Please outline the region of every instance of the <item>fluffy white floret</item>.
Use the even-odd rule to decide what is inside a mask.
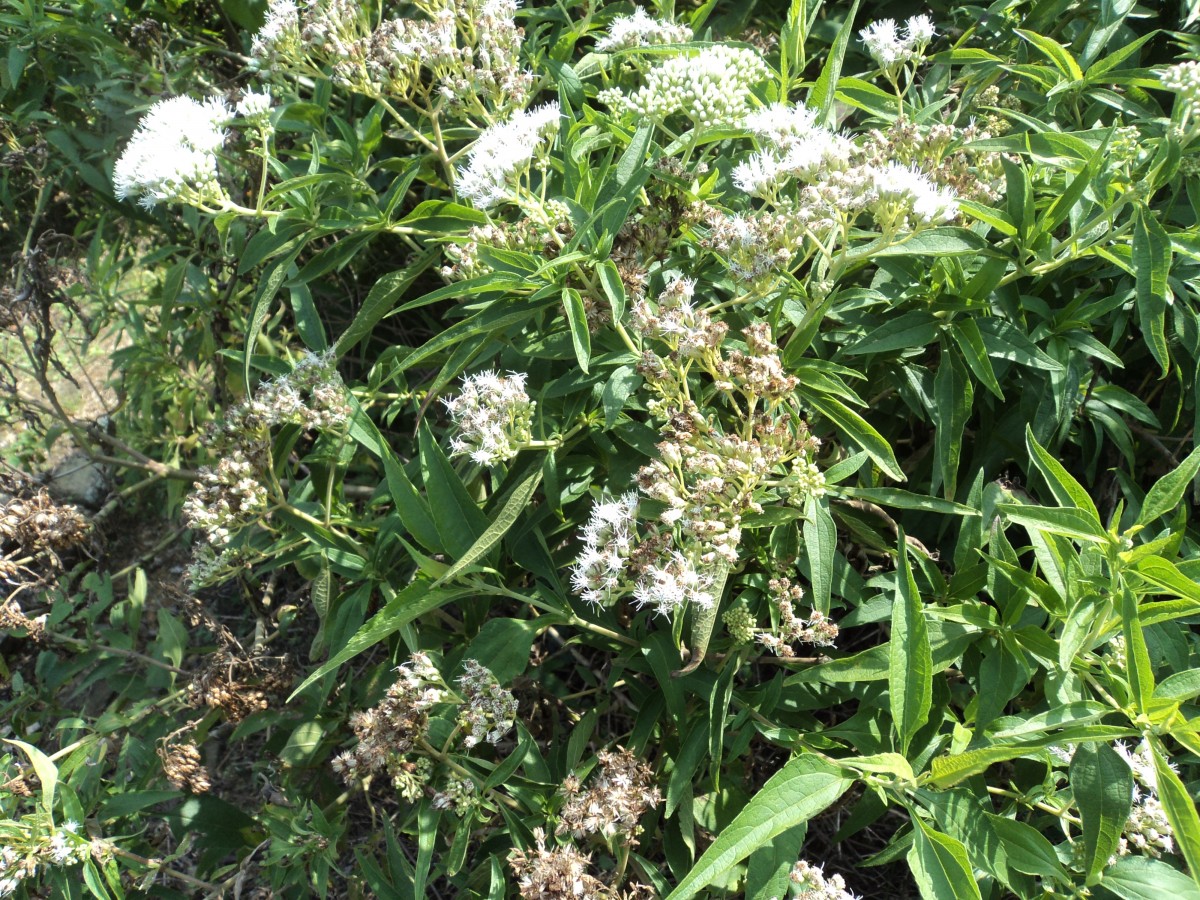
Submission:
[[[472,201],[477,207],[488,208],[510,195],[510,178],[533,158],[541,142],[556,131],[561,114],[560,106],[555,102],[516,113],[508,120],[489,127],[480,136],[471,150],[467,165],[459,170],[456,187],[459,195]]]
[[[651,17],[642,7],[636,7],[634,14],[618,16],[611,22],[608,34],[596,42],[596,49],[604,52],[663,43],[685,42],[691,39],[693,33],[691,28]]]
[[[146,114],[115,165],[113,178],[116,195],[121,199],[139,195],[142,206],[150,209],[159,202],[179,199],[189,188],[203,194],[217,191],[217,152],[226,140],[225,126],[231,118],[231,111],[224,101],[213,97],[203,102],[184,96],[159,101]]]

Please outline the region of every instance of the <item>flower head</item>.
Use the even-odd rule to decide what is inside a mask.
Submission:
[[[558,103],[548,103],[530,110],[516,112],[508,120],[489,127],[480,136],[471,150],[467,165],[459,170],[456,188],[460,196],[467,198],[480,208],[489,208],[509,196],[511,179],[532,160],[542,142],[557,130],[561,112]]]
[[[121,200],[139,195],[141,205],[150,210],[160,201],[200,202],[224,198],[224,192],[217,182],[217,153],[224,143],[227,135],[225,128],[231,117],[231,111],[223,100],[213,98],[200,102],[186,95],[158,101],[141,120],[136,131],[115,164],[113,179],[116,196]]]
[[[612,51],[648,45],[689,41],[693,34],[692,29],[685,25],[677,25],[668,21],[653,18],[641,7],[637,7],[633,14],[617,16],[610,25],[608,34],[596,42],[596,49],[602,51]]]
[[[526,375],[518,373],[502,376],[490,371],[464,377],[461,393],[443,401],[459,431],[451,444],[452,454],[468,456],[479,465],[489,466],[512,459],[531,438],[531,423],[535,404],[524,390]]]

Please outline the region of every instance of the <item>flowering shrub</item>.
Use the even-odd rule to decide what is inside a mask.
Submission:
[[[0,895],[260,892],[262,896],[963,898],[1199,895],[1200,819],[1196,810],[1200,543],[1189,513],[1197,498],[1200,344],[1196,69],[1132,5],[941,8],[897,22],[882,12],[796,1],[784,15],[620,3],[519,7],[509,0],[367,5],[353,0],[271,0],[262,10],[231,2],[222,56],[228,94],[190,76],[153,98],[112,158],[111,203],[130,219],[95,231],[141,272],[156,307],[100,305],[108,323],[136,340],[117,352],[115,432],[48,406],[84,451],[123,474],[92,526],[154,492],[180,527],[173,578],[149,584],[147,555],[124,567],[85,544],[89,520],[29,484],[4,489],[1,629],[13,637],[0,826]],[[89,295],[36,275],[27,241],[10,286],[13,325],[50,395],[52,303]]]

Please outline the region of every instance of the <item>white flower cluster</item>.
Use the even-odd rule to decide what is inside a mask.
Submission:
[[[183,502],[183,516],[189,527],[200,530],[210,545],[221,548],[231,540],[233,533],[266,512],[268,503],[268,493],[259,480],[259,468],[261,461],[258,453],[252,458],[243,447],[234,447],[214,467],[201,467],[192,491]]]
[[[611,603],[629,565],[629,557],[637,542],[636,521],[638,498],[635,493],[629,492],[617,499],[605,499],[593,506],[589,520],[580,531],[583,548],[572,571],[572,587],[588,603],[597,606],[605,606]]]
[[[507,120],[491,126],[482,133],[472,147],[467,165],[459,170],[456,188],[459,195],[472,201],[477,207],[486,209],[511,196],[514,178],[526,168],[546,139],[552,136],[558,128],[561,111],[557,101],[528,110],[518,111]]]
[[[612,20],[607,34],[596,42],[596,49],[603,52],[608,52],[665,43],[680,43],[690,41],[694,33],[690,27],[651,17],[642,7],[637,7],[632,15],[620,15]]]
[[[657,614],[669,616],[677,610],[684,610],[693,605],[702,609],[710,609],[716,601],[713,590],[713,579],[710,573],[699,571],[691,561],[678,551],[673,551],[655,565],[649,565],[634,588],[634,597],[639,607],[652,607]]]
[[[426,654],[417,652],[412,654],[409,661],[396,669],[397,679],[377,706],[371,709],[357,712],[351,717],[350,724],[358,739],[357,745],[334,759],[331,764],[334,771],[348,782],[352,782],[386,766],[403,766],[402,755],[412,750],[423,738],[427,730],[430,710],[446,697],[445,686],[437,669]]]
[[[735,185],[753,196],[768,197],[783,183],[794,178],[809,181],[829,170],[848,168],[855,150],[849,139],[817,124],[813,112],[801,105],[790,106],[778,103],[757,111],[746,118],[745,125],[766,149],[754,154],[734,169],[732,175]]]
[[[801,859],[795,865],[789,875],[789,900],[861,900],[858,896],[850,892],[846,887],[844,879],[839,873],[826,877],[823,871],[823,866],[815,865]]]
[[[914,224],[935,225],[953,221],[958,213],[958,205],[953,191],[936,185],[927,175],[913,168],[890,162],[886,167],[871,169],[874,200],[870,205],[877,220],[885,230],[893,225],[897,228],[913,227]]]
[[[269,125],[272,100],[269,90],[257,91],[250,90],[245,92],[235,106],[235,111],[238,116],[257,126],[264,127]]]
[[[346,400],[345,386],[336,369],[336,357],[332,349],[319,353],[307,351],[294,366],[291,372],[260,384],[252,399],[235,408],[226,427],[227,432],[244,424],[254,428],[270,427],[285,424],[297,424],[310,429],[335,428],[345,423],[352,411]]]
[[[295,0],[270,0],[264,23],[252,40],[251,53],[260,66],[282,56],[292,56],[300,47],[300,13]]]
[[[805,184],[798,201],[782,215],[817,234],[830,230],[839,221],[849,221],[858,211],[869,211],[886,234],[952,222],[958,215],[957,194],[914,166],[891,161],[879,163],[870,160],[847,138],[816,124],[814,115],[804,107],[776,104],[748,116],[745,124],[763,148],[733,170],[734,185],[752,195],[775,201],[782,186],[793,178]],[[763,259],[762,264],[750,267],[750,275],[770,268],[771,257],[759,245],[771,246],[761,212],[754,221],[743,220],[744,241],[728,237],[723,241],[744,251],[733,255],[738,259],[752,246]],[[715,226],[728,232],[736,220]]]
[[[290,373],[260,384],[252,397],[232,408],[214,437],[223,455],[216,467],[203,467],[182,509],[189,526],[201,530],[210,545],[221,548],[229,542],[234,532],[262,515],[268,507],[268,493],[260,477],[271,464],[269,428],[285,424],[296,424],[308,428],[333,428],[345,423],[350,413],[343,382],[336,370],[336,358],[331,350],[321,353],[306,352]],[[208,556],[195,570],[195,582],[219,571],[225,560]]]
[[[452,455],[467,456],[481,466],[491,466],[512,459],[531,439],[532,416],[536,405],[525,391],[526,374],[517,373],[501,376],[491,370],[464,377],[460,394],[443,400],[459,433],[451,441]]]
[[[514,726],[517,712],[517,703],[511,691],[502,688],[492,672],[472,658],[462,662],[466,673],[459,678],[464,702],[459,711],[458,726],[466,733],[462,743],[469,749],[485,740],[492,744],[498,744]]]
[[[68,819],[62,826],[37,839],[23,830],[19,833],[27,842],[24,854],[17,849],[11,834],[6,835],[5,845],[0,848],[0,897],[7,897],[17,892],[24,882],[35,877],[39,868],[51,866],[62,867],[82,862],[94,856],[100,857],[109,854],[109,845],[103,841],[93,841],[79,833],[79,823]]]
[[[691,278],[673,278],[657,298],[655,310],[646,300],[640,301],[633,309],[633,322],[639,333],[662,341],[667,344],[671,351],[686,359],[698,358],[719,348],[727,330],[725,323],[713,320],[705,310],[697,309],[693,302],[695,283]]]
[[[431,85],[450,106],[478,113],[524,105],[533,82],[533,75],[522,67],[519,60],[523,30],[516,25],[517,0],[431,0],[417,4],[421,14],[385,20],[373,29],[358,0],[310,0],[298,6],[293,0],[271,0],[266,21],[251,43],[256,66],[261,70],[288,69],[307,76],[331,68],[333,81],[370,96],[407,97],[415,91],[428,92]]]
[[[759,54],[753,50],[722,44],[671,57],[648,72],[641,88],[627,95],[617,89],[608,89],[598,94],[598,99],[618,113],[631,114],[658,122],[677,114],[687,117],[697,128],[737,127],[744,118],[753,87],[768,77],[769,71]]]
[[[1118,851],[1119,855],[1126,855],[1133,849],[1154,857],[1175,852],[1172,828],[1158,796],[1158,777],[1154,765],[1153,750],[1145,739],[1132,751],[1124,742],[1116,741],[1114,749],[1130,767],[1134,775],[1133,804],[1120,841]]]
[[[223,100],[211,98],[202,102],[185,95],[157,101],[141,120],[136,131],[115,164],[113,178],[116,196],[123,200],[133,196],[139,197],[142,206],[149,210],[162,201],[175,201],[201,205],[212,203],[218,205],[228,198],[219,183],[217,154],[228,136],[225,128],[233,114]]]
[[[932,21],[926,14],[909,18],[902,29],[892,18],[878,21],[860,31],[860,36],[877,65],[891,76],[900,67],[923,56],[925,49],[937,32]]]
[[[1182,106],[1182,120],[1185,124],[1200,111],[1200,61],[1188,60],[1174,65],[1163,71],[1160,76],[1163,87],[1177,92]]]

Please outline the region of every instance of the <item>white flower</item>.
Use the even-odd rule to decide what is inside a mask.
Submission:
[[[634,593],[635,600],[641,607],[652,606],[658,614],[669,615],[675,610],[693,604],[702,608],[711,608],[715,601],[712,591],[712,579],[710,575],[698,571],[689,560],[677,551],[672,551],[663,564],[649,567],[636,586]]]
[[[596,49],[602,51],[610,51],[654,44],[682,42],[690,41],[693,34],[692,29],[685,25],[679,25],[649,16],[643,8],[637,7],[632,15],[617,16],[610,24],[608,34],[596,42]]]
[[[912,44],[927,44],[936,34],[936,30],[931,18],[927,15],[913,16],[907,20],[905,30],[906,40]]]
[[[244,119],[257,120],[263,120],[270,114],[272,101],[269,89],[259,92],[247,91],[238,102],[235,107],[236,114]]]
[[[529,110],[516,112],[507,121],[491,126],[482,133],[471,150],[467,165],[459,170],[456,188],[460,195],[471,200],[478,208],[488,208],[510,195],[510,179],[532,159],[543,140],[557,130],[561,112],[558,103],[553,102]]]
[[[860,35],[869,53],[881,69],[890,71],[923,55],[925,47],[936,33],[932,20],[926,15],[910,17],[902,31],[894,19],[878,20],[860,31]]]
[[[598,99],[618,111],[661,121],[675,114],[683,114],[698,127],[735,127],[743,122],[753,86],[769,77],[769,71],[756,51],[722,45],[705,48],[694,54],[683,54],[669,58],[647,74],[644,85],[637,91],[627,96],[616,90],[602,91]]]
[[[253,38],[251,52],[256,60],[264,60],[298,45],[300,39],[299,10],[294,0],[270,0],[264,25]]]
[[[213,97],[201,103],[185,95],[158,101],[144,117],[114,167],[114,189],[119,200],[140,194],[142,206],[150,209],[160,201],[181,200],[191,202],[219,199],[225,195],[217,182],[217,151],[223,146],[226,136],[225,126],[231,117],[231,111],[222,100]]]
[[[949,188],[939,187],[926,175],[913,168],[893,162],[884,167],[872,169],[873,188],[877,196],[876,215],[891,216],[899,212],[922,224],[940,224],[954,220],[958,212],[957,202],[953,191]]]
[[[478,465],[489,466],[513,458],[531,438],[531,421],[535,405],[524,389],[526,376],[517,372],[504,377],[487,371],[464,378],[462,393],[443,401],[460,433],[451,442],[452,455],[468,455]]]
[[[616,499],[604,499],[594,505],[589,520],[579,531],[583,547],[571,573],[572,588],[584,601],[596,606],[605,605],[611,601],[628,566],[628,558],[637,541],[636,527],[637,493],[629,492]]]

